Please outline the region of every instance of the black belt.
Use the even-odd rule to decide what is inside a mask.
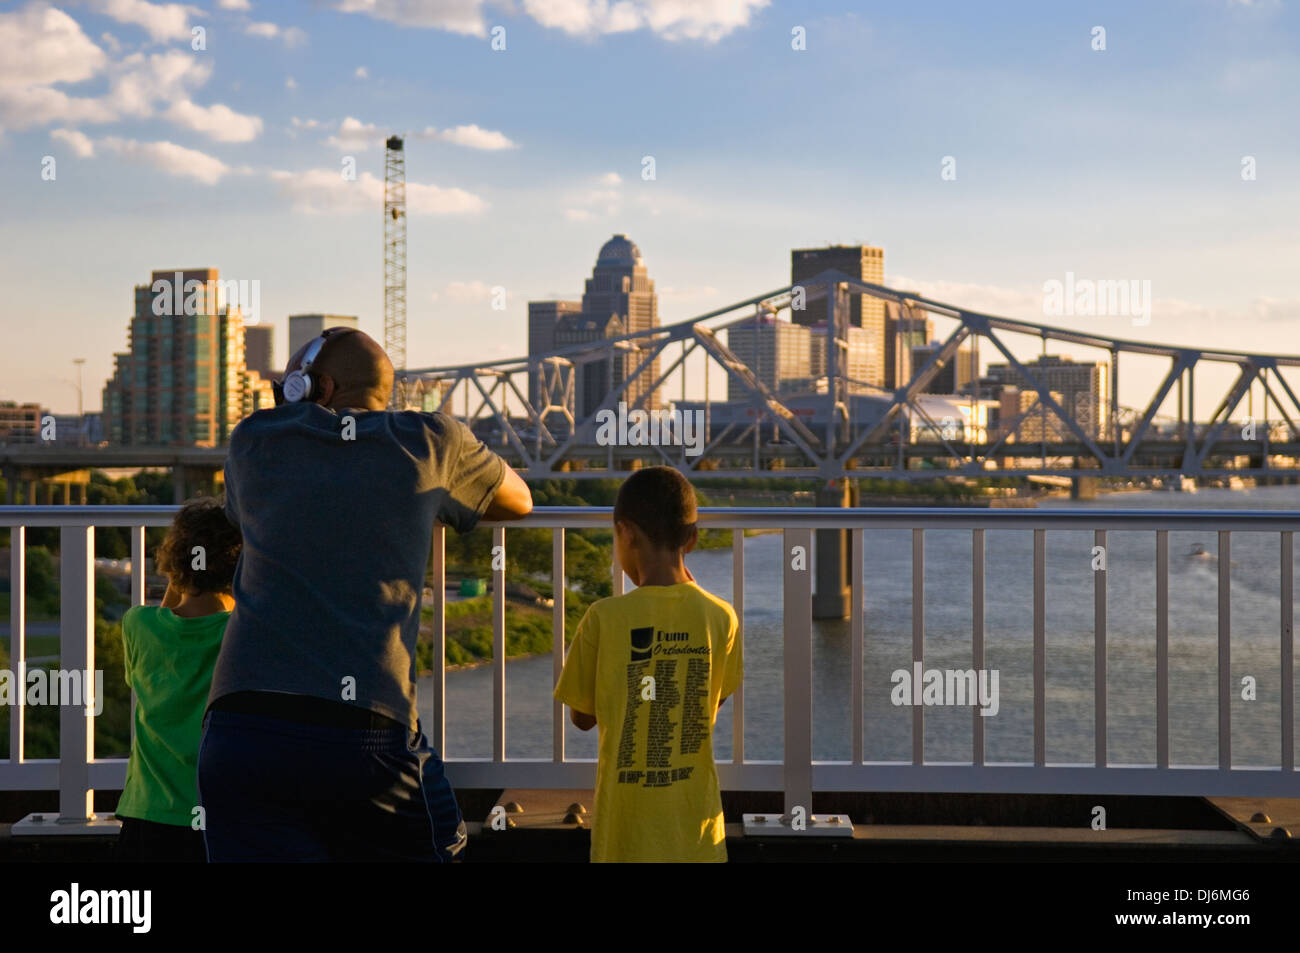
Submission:
[[[307,695],[276,692],[244,691],[222,696],[208,707],[213,710],[270,717],[319,726],[371,730],[406,730],[406,726],[396,720],[375,712],[355,706]]]

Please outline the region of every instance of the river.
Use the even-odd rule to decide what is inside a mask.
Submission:
[[[1232,752],[1234,765],[1277,765],[1280,740],[1279,541],[1276,533],[1232,534]],[[1170,742],[1172,763],[1217,764],[1217,533],[1172,532],[1170,536]],[[1113,763],[1155,763],[1155,693],[1154,532],[1112,531],[1108,538],[1109,611],[1108,678],[1109,759]],[[1093,536],[1091,530],[1047,532],[1047,761],[1090,762],[1093,757]],[[986,667],[999,671],[1000,708],[985,721],[987,761],[1032,761],[1032,531],[990,530],[986,534]],[[865,537],[865,743],[867,760],[911,761],[911,709],[891,704],[892,671],[911,668],[911,530],[868,530]],[[745,742],[748,761],[782,758],[782,638],[781,535],[767,533],[745,540]],[[925,577],[926,668],[970,668],[970,531],[927,531]],[[814,702],[814,758],[847,761],[851,755],[851,644],[848,621],[813,622]],[[507,662],[507,758],[549,758],[551,747],[552,660],[548,655]],[[1051,501],[1053,509],[1300,509],[1300,485],[1241,490],[1205,489],[1195,494],[1154,491],[1103,495],[1094,502]],[[491,758],[492,669],[485,666],[447,673],[447,757]],[[971,708],[929,707],[925,711],[926,761],[971,761]],[[726,549],[692,553],[686,560],[701,587],[731,599],[731,551]],[[568,757],[595,758],[597,738],[566,723]],[[723,705],[715,731],[715,752],[720,761],[731,758],[732,705]],[[431,725],[432,683],[427,676],[420,681],[420,707],[425,726]],[[1257,680],[1257,700],[1240,698],[1244,677]],[[1209,555],[1190,556],[1199,544]]]

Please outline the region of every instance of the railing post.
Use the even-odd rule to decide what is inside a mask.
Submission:
[[[972,665],[978,676],[985,666],[985,529],[973,529],[972,534]],[[985,741],[984,720],[979,705],[972,706],[973,730],[973,765],[980,766],[984,764]]]
[[[566,619],[565,607],[566,589],[565,532],[564,528],[553,529],[552,577],[553,599],[553,684],[558,684],[565,660],[565,641]],[[565,754],[565,733],[564,704],[553,698],[553,761],[564,762]]]
[[[9,759],[12,764],[20,764],[24,759],[25,689],[26,682],[25,611],[25,526],[13,526],[10,533],[11,564],[10,569],[10,661],[17,683],[16,699],[10,714],[10,736]]]
[[[744,543],[744,530],[738,527],[733,529],[732,602],[738,623],[737,638],[743,647],[745,621],[744,620],[745,584],[744,575],[745,564]],[[744,688],[743,681],[732,696],[733,737],[733,764],[744,764]]]
[[[82,697],[72,704],[60,695],[60,823],[84,823],[93,818],[93,793],[89,781],[89,765],[94,757],[94,708],[90,701],[94,691],[94,606],[93,601],[94,569],[93,565],[94,527],[87,525],[61,527],[60,531],[61,639],[60,668],[68,673],[79,672],[82,678]],[[63,687],[71,682],[63,679]]]
[[[792,815],[794,807],[802,807],[807,821],[812,817],[812,652],[811,644],[812,576],[810,561],[812,549],[812,531],[808,529],[787,529],[783,530],[784,550],[784,590],[783,605],[784,639],[783,659],[784,673],[784,795],[785,815]]]
[[[1231,667],[1230,531],[1219,531],[1218,538],[1218,723],[1219,768],[1226,771],[1231,769],[1231,702],[1233,697]]]
[[[446,707],[445,703],[446,695],[446,636],[445,615],[446,599],[445,584],[445,525],[435,521],[431,545],[431,586],[433,595],[432,644],[434,682],[433,721],[433,746],[441,757],[446,758]]]
[[[1108,584],[1108,561],[1107,531],[1097,529],[1094,533],[1094,545],[1100,548],[1103,562],[1100,569],[1094,569],[1094,673],[1095,763],[1098,768],[1105,768],[1108,758],[1107,733],[1107,688],[1108,668],[1107,664]]]
[[[924,595],[924,529],[912,529],[912,571],[911,575],[912,597],[912,657],[913,669],[917,665],[924,666],[925,638],[924,633],[925,616]],[[914,698],[912,708],[912,761],[914,765],[924,765],[924,706],[920,699]]]
[[[1156,656],[1157,768],[1169,768],[1169,646],[1168,632],[1169,602],[1168,588],[1169,582],[1169,530],[1156,530]]]
[[[505,760],[505,673],[506,651],[505,626],[505,527],[493,527],[492,559],[493,563],[493,700],[492,708],[493,726],[493,761],[498,763]]]
[[[1294,605],[1293,532],[1285,531],[1280,534],[1280,550],[1281,604],[1280,608],[1281,670],[1281,767],[1284,772],[1294,771],[1294,646],[1293,635]]]
[[[1034,529],[1033,534],[1033,687],[1034,702],[1033,731],[1034,765],[1040,767],[1046,766],[1046,657],[1045,614],[1046,588],[1046,550],[1044,529]]]

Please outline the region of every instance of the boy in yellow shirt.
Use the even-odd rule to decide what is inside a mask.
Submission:
[[[712,746],[712,731],[719,707],[742,683],[742,656],[737,617],[729,604],[698,587],[682,559],[697,543],[695,494],[689,482],[674,468],[654,467],[637,471],[622,484],[614,507],[615,547],[622,569],[638,588],[622,596],[599,600],[590,606],[575,634],[554,697],[570,707],[572,720],[583,731],[599,724],[599,751],[591,843],[592,862],[635,861],[725,862],[727,858],[721,800]]]

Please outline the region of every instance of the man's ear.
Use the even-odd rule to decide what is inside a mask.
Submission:
[[[683,553],[689,553],[694,549],[698,541],[698,528],[693,526],[689,537],[683,548]]]
[[[337,390],[336,384],[333,378],[328,375],[315,375],[320,387],[320,393],[314,398],[314,402],[323,406],[328,406]]]

